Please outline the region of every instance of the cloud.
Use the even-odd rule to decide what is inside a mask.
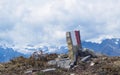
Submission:
[[[97,38],[101,38],[100,39],[106,36],[120,37],[119,31],[120,29],[120,11],[119,9],[120,5],[120,1],[118,0],[30,0],[32,1],[26,0],[0,0],[0,40],[2,41],[11,42],[9,43],[19,47],[30,44],[34,45],[46,43],[53,45],[56,45],[65,44],[65,32],[67,31],[80,30],[81,32],[82,40],[91,40],[95,41]]]

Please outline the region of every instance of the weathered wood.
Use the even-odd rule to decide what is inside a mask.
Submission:
[[[69,54],[68,55],[72,62],[72,63],[76,64],[77,60],[80,50],[82,50],[81,40],[80,35],[80,31],[75,31],[73,32],[66,32],[66,39],[68,46]]]
[[[71,37],[71,33],[70,32],[66,32],[66,38],[68,46],[69,53],[68,54],[69,58],[73,60],[73,45]]]
[[[77,45],[80,51],[82,48],[81,42],[80,31],[75,31],[76,41],[77,41]]]

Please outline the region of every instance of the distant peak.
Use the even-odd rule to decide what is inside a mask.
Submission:
[[[105,38],[103,39],[96,39],[84,40],[87,42],[95,43],[100,44],[104,41],[110,40],[109,41],[111,40],[115,42],[115,44],[119,44],[118,43],[120,40],[120,38]]]

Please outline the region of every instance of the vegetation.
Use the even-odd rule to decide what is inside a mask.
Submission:
[[[114,57],[100,56],[96,58],[91,58],[89,61],[85,62],[80,62],[81,58],[79,58],[77,63],[78,65],[72,69],[69,70],[65,69],[58,68],[55,66],[51,66],[47,64],[48,61],[56,59],[59,56],[56,54],[44,54],[46,55],[41,55],[37,57],[33,56],[29,57],[30,58],[25,58],[21,56],[17,58],[15,58],[6,63],[1,63],[0,66],[0,75],[69,75],[73,73],[73,74],[78,75],[120,75],[120,57]],[[50,71],[44,72],[40,71],[48,68],[56,68],[56,70],[54,71]],[[33,71],[32,73],[30,72],[31,74],[24,73],[28,71]],[[93,63],[93,65],[90,64]]]

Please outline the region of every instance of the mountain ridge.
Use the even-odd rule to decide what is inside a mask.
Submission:
[[[42,50],[44,54],[45,53],[54,53],[61,54],[65,53],[64,54],[68,53],[68,51],[67,46],[63,45],[64,46],[39,46],[35,48],[34,46],[24,48],[23,51],[19,51],[15,50],[12,48],[2,48],[4,47],[0,46],[0,62],[4,62],[8,61],[13,58],[15,57],[22,56],[28,57],[33,53],[27,53],[29,54],[22,52],[26,50],[26,52],[29,51],[33,52]],[[87,48],[91,49],[95,52],[103,54],[110,56],[120,56],[120,39],[118,38],[114,38],[110,39],[104,39],[101,43],[97,43],[88,41],[82,41],[82,46],[83,48]]]
[[[105,39],[100,43],[84,42],[86,41],[82,42],[82,46],[86,48],[88,48],[94,50],[96,52],[97,52],[111,56],[119,56],[120,54],[120,39],[118,38],[114,38],[110,39]]]

